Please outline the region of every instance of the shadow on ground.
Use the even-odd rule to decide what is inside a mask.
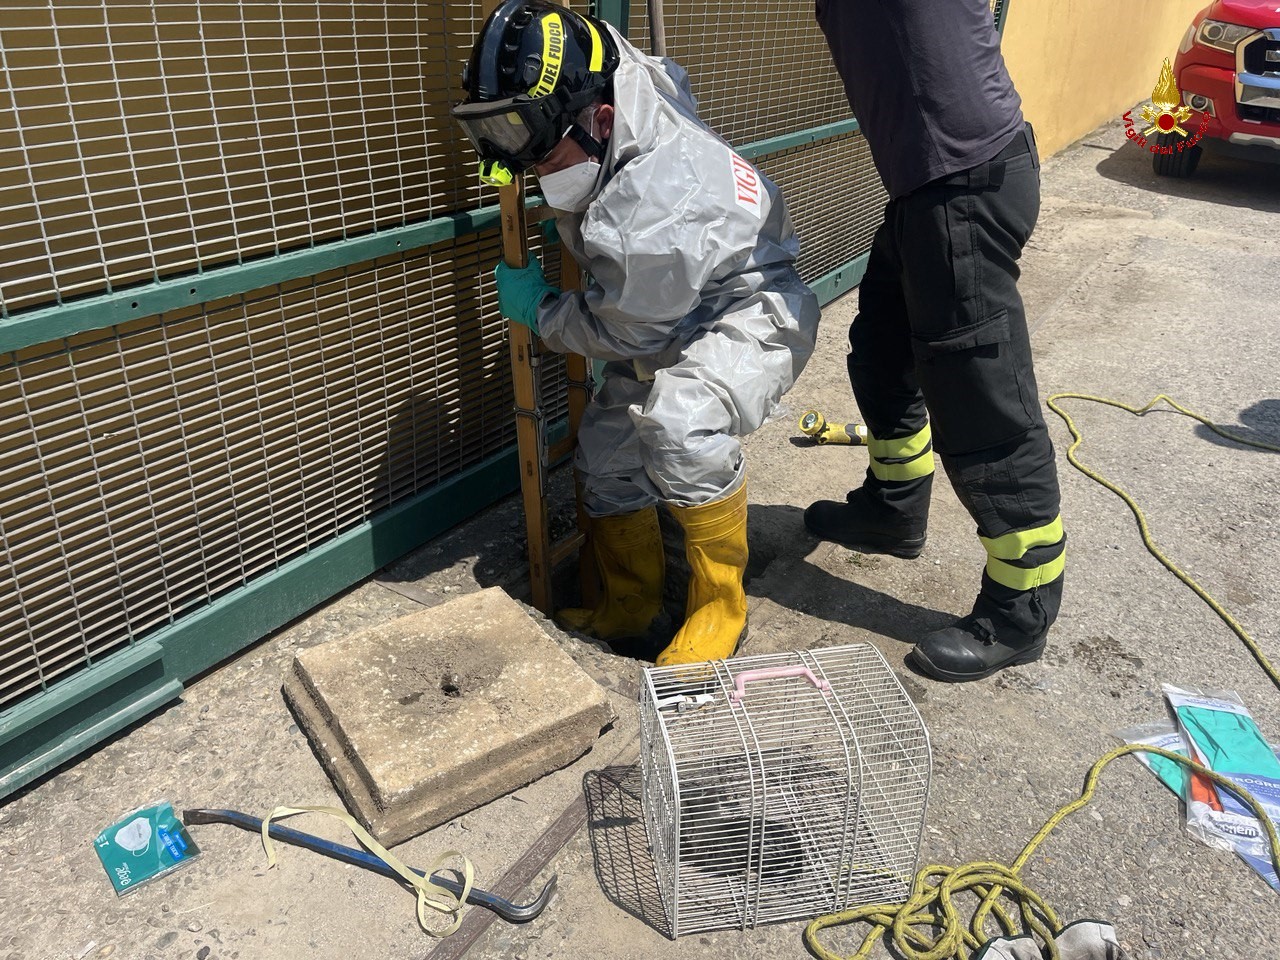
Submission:
[[[802,507],[784,504],[769,505],[751,504],[748,516],[749,558],[745,581],[749,593],[814,618],[840,623],[908,644],[954,620],[950,614],[899,599],[876,588],[884,582],[884,573],[876,573],[878,560],[849,553],[849,578],[838,576],[807,559],[820,542],[805,530]],[[450,594],[436,591],[454,589],[443,579],[472,580],[481,587],[499,586],[519,599],[529,599],[523,517],[518,499],[509,498],[446,535],[392,563],[376,577],[380,583],[428,604],[443,602]],[[613,646],[617,654],[650,661],[668,644],[683,621],[689,571],[685,558],[682,532],[666,511],[660,511],[666,551],[666,580],[662,613],[645,638]],[[552,474],[553,525],[561,535],[573,527],[572,476],[567,469]],[[580,603],[576,562],[567,562],[555,571],[555,595],[562,607]]]
[[[666,937],[670,937],[670,928],[659,890],[657,874],[647,841],[641,802],[641,779],[639,765],[609,767],[585,774],[583,785],[588,807],[588,830],[597,882],[612,903]]]
[[[1132,187],[1173,197],[1251,209],[1262,212],[1280,212],[1280,164],[1245,160],[1214,153],[1212,148],[1206,149],[1194,174],[1187,178],[1159,176],[1153,172],[1150,153],[1126,141],[1098,163],[1095,170],[1105,178]]]
[[[752,505],[749,516],[749,529],[762,531],[760,535],[780,539],[781,531],[789,531],[790,546],[776,556],[775,560],[785,557],[792,562],[774,564],[770,573],[751,582],[752,592],[782,606],[817,619],[840,623],[905,643],[914,643],[927,632],[946,626],[954,621],[954,615],[906,601],[861,582],[854,576],[859,566],[853,562],[850,579],[839,577],[806,559],[818,541],[804,530],[801,507],[781,505]],[[855,559],[863,555],[850,554]]]
[[[1228,432],[1250,442],[1266,444],[1275,449],[1268,450],[1262,447],[1244,446],[1217,434],[1204,425],[1197,425],[1196,432],[1199,437],[1219,446],[1268,453],[1280,453],[1280,399],[1265,399],[1253,404],[1241,411],[1238,416],[1239,424],[1217,424]]]

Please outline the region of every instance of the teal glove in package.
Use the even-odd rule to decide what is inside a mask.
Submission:
[[[167,801],[154,806],[136,810],[99,833],[95,843],[95,849],[118,895],[122,895],[149,881],[166,874],[198,856],[201,852]]]
[[[1191,757],[1249,791],[1276,827],[1280,830],[1280,763],[1238,694],[1232,691],[1184,690],[1164,683],[1163,691]],[[1187,827],[1211,845],[1233,849],[1280,893],[1280,877],[1273,862],[1268,838],[1251,809],[1229,791],[1214,788],[1212,798],[1187,797]]]

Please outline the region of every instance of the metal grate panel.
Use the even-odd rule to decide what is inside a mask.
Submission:
[[[18,703],[203,607],[240,603],[225,594],[264,576],[511,445],[513,429],[505,331],[496,314],[490,269],[500,250],[490,231],[48,343],[0,357],[0,543],[0,718]],[[492,204],[497,197],[474,178],[473,158],[447,112],[484,3],[371,0],[9,0],[0,26],[0,318],[83,297],[82,308],[129,300],[128,285],[197,272],[244,277],[235,264],[314,246],[326,265],[356,258],[340,241]],[[690,70],[705,118],[739,145],[846,119],[848,108],[810,8],[782,2],[667,0],[669,52]],[[862,137],[851,134],[761,157],[758,164],[784,187],[802,242],[801,272],[814,282],[866,252],[885,200]],[[548,357],[544,374],[551,418],[565,413],[562,361]],[[637,45],[647,48],[642,3],[631,3]]]
[[[339,270],[9,355],[0,366],[0,419],[10,426],[0,441],[3,564],[0,575],[0,710],[353,527],[379,512],[504,449],[515,438],[505,323],[498,318],[489,266],[499,257],[500,239],[493,231],[436,245],[425,251]],[[546,384],[550,416],[565,415],[563,375],[553,366]]]
[[[994,20],[998,29],[1003,27],[1003,21],[1007,4],[1007,0],[991,0],[991,8]]]
[[[882,221],[884,206],[888,199],[874,166],[866,139],[859,133],[853,133],[765,156],[757,161],[762,171],[780,186],[802,244],[798,268],[806,282],[812,282],[868,251],[875,232]]]
[[[481,11],[480,2],[427,3],[279,0],[265,2],[52,0],[41,3],[9,0],[0,25],[0,215],[7,226],[0,244],[0,313],[421,220],[494,200],[478,182],[462,133],[447,115]]]
[[[737,146],[849,118],[850,108],[827,46],[814,17],[812,4],[799,4],[789,0],[663,0],[668,55],[688,70],[702,119],[727,140]],[[631,42],[646,53],[651,49],[646,3],[632,0],[629,35]]]

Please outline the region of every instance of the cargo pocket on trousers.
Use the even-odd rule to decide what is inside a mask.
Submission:
[[[1022,434],[1033,426],[1018,361],[1012,347],[1007,310],[966,326],[913,338],[918,378],[929,409],[935,449],[944,454],[965,454],[993,447]]]

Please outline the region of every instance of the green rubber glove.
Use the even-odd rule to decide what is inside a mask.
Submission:
[[[560,290],[547,282],[540,261],[535,257],[531,257],[528,266],[522,269],[510,267],[503,261],[499,262],[495,270],[500,310],[502,315],[531,329],[535,334],[539,333],[537,322],[538,309],[544,298],[550,295],[559,296]]]
[[[541,225],[544,238],[548,246],[554,246],[559,244],[561,240],[556,219],[552,217],[543,221]]]

